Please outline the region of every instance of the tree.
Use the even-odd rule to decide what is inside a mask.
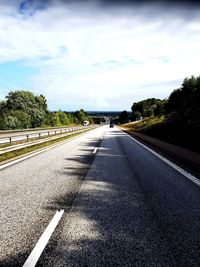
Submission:
[[[134,111],[131,115],[131,117],[133,121],[140,120],[142,117],[142,113],[138,111]]]
[[[154,116],[154,109],[152,108],[148,108],[146,109],[145,109],[143,114],[144,114],[145,117],[149,117]]]
[[[0,109],[1,113],[0,118],[1,123],[0,124],[1,129],[15,129],[20,128],[39,127],[43,124],[46,118],[47,114],[47,106],[45,97],[42,95],[38,96],[34,96],[32,92],[21,90],[11,91],[6,97],[6,101],[2,101],[0,104]]]
[[[70,113],[66,113],[66,114],[68,118],[69,124],[73,124],[77,122],[75,120],[75,116],[74,116]]]
[[[57,126],[61,126],[62,124],[60,120],[58,112],[54,112],[53,114],[52,112],[52,122],[51,126],[56,127]]]
[[[82,123],[86,120],[88,120],[89,122],[90,118],[87,114],[83,109],[79,109],[81,110],[75,112],[75,117],[77,118],[77,122],[80,124],[84,124]]]
[[[0,101],[0,129],[9,129],[28,128],[32,128],[44,126],[59,126],[73,124],[82,124],[84,120],[88,120],[92,124],[92,119],[88,116],[84,110],[82,109],[78,111],[73,115],[69,113],[64,112],[60,110],[57,112],[52,112],[48,111],[46,98],[42,95],[38,96],[29,91],[21,90],[11,91],[6,97],[6,101]]]
[[[63,113],[60,109],[57,113],[59,117],[60,122],[62,125],[66,125],[70,124],[69,118],[68,117],[64,111]]]
[[[143,117],[147,117],[157,115],[155,116],[162,115],[166,112],[165,111],[166,100],[164,100],[153,98],[149,98],[138,102],[133,103],[132,108],[131,106],[133,116],[131,117],[135,117],[135,119],[142,116]]]
[[[187,125],[187,123],[191,124],[195,121],[200,119],[200,76],[198,77],[191,76],[191,78],[185,78],[180,88],[173,91],[169,97],[169,99],[167,105],[167,110],[171,115],[175,119],[177,119],[186,125]]]
[[[6,96],[7,102],[7,108],[11,110],[22,110],[27,113],[31,113],[31,110],[35,108],[36,108],[36,104],[34,94],[28,91],[19,90],[17,91],[12,91]]]
[[[125,110],[121,112],[119,116],[119,123],[123,124],[123,123],[127,122],[128,118],[128,112]]]
[[[11,111],[13,110],[9,111],[5,111],[1,114],[0,119],[0,129],[6,130],[7,129],[14,129],[27,128],[31,127],[31,117],[27,114],[24,112],[19,110],[15,111]]]

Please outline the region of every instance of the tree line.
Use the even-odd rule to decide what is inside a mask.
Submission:
[[[18,90],[9,92],[4,101],[0,101],[0,130],[17,129],[21,129],[41,127],[53,127],[78,124],[83,124],[83,120],[87,120],[92,123],[91,119],[83,109],[77,111],[73,114],[69,113],[59,110],[60,111],[51,112],[48,110],[46,97],[42,95],[37,96],[30,91]]]
[[[142,118],[158,116],[164,116],[165,118],[164,123],[150,127],[145,132],[155,137],[163,139],[167,141],[200,151],[200,139],[199,141],[200,133],[200,76],[192,76],[189,78],[185,78],[183,82],[180,87],[176,89],[170,94],[169,98],[164,100],[152,98],[146,99],[138,102],[134,102],[131,108],[133,113],[129,114],[125,111],[121,112],[119,118],[120,124],[128,121],[134,121]]]
[[[128,113],[126,110],[122,111],[119,116],[119,121],[120,123],[124,123],[130,121],[134,121],[147,117],[156,116],[161,115],[165,113],[165,107],[167,100],[163,100],[154,98],[149,98],[138,102],[134,102],[131,108],[132,109],[132,113]]]

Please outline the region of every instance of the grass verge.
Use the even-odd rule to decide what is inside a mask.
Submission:
[[[27,132],[32,131],[30,132],[34,131],[32,132],[38,131],[53,130],[57,129],[57,130],[65,128],[78,127],[82,125],[77,124],[79,125],[73,124],[68,124],[70,125],[60,126],[52,127],[48,126],[50,127],[46,126],[48,127],[43,126],[45,127],[30,128],[24,129],[8,130],[0,130],[0,134],[11,133],[16,132],[14,133],[21,132]]]
[[[139,121],[134,122],[125,124],[119,126],[121,129],[130,133],[138,132],[157,139],[179,146],[196,152],[200,153],[200,128],[199,124],[193,125],[188,126],[188,122],[183,123],[172,117],[165,118],[164,116],[160,117],[153,117],[145,118]]]
[[[24,148],[14,151],[5,153],[0,156],[0,161],[1,163],[10,159],[12,159],[20,156],[34,151],[51,145],[68,139],[73,137],[82,133],[84,133],[93,129],[94,128],[90,128],[90,129],[85,130],[81,132],[76,132],[71,134],[71,135],[58,138],[54,140],[50,140],[40,144],[35,144],[26,148]]]
[[[37,137],[29,137],[28,141],[25,139],[21,141],[13,141],[10,145],[10,143],[0,145],[0,149],[3,148],[9,147],[14,145],[23,144],[37,140],[45,139],[51,137],[57,136],[65,134],[65,131],[64,133],[62,133],[64,132],[60,133],[48,135]],[[80,130],[75,130],[72,132],[76,132]],[[70,133],[68,132],[66,132],[66,133]]]
[[[164,116],[160,116],[162,117],[151,117],[145,118],[141,120],[129,123],[124,124],[119,127],[126,130],[129,130],[139,132],[145,132],[149,130],[153,127],[160,125],[166,122],[166,120]]]

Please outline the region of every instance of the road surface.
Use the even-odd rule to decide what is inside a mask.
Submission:
[[[84,128],[83,126],[76,126],[72,127],[64,128],[52,129],[40,130],[28,131],[24,131],[18,132],[20,131],[14,132],[16,131],[4,132],[0,132],[0,145],[7,144],[15,142],[23,141],[27,141],[27,137],[28,135],[28,140],[31,139],[35,138],[46,137],[51,136],[57,134],[64,133]]]
[[[199,233],[200,225],[200,187],[118,129],[104,126],[75,138],[62,145],[2,170],[0,174],[2,202],[1,200],[0,266],[22,266],[45,230],[55,213],[60,210],[64,210],[63,215],[52,235],[36,266],[188,266],[200,266],[200,237]]]

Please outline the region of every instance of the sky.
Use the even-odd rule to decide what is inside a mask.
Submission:
[[[12,90],[28,90],[37,95],[42,94],[46,97],[49,110],[59,110],[72,111],[82,108],[86,110],[130,110],[133,103],[148,98],[154,97],[163,99],[168,97],[173,90],[181,86],[183,79],[192,75],[200,76],[200,5],[195,1],[142,1],[98,0],[67,1],[41,0],[0,0],[0,101]]]

